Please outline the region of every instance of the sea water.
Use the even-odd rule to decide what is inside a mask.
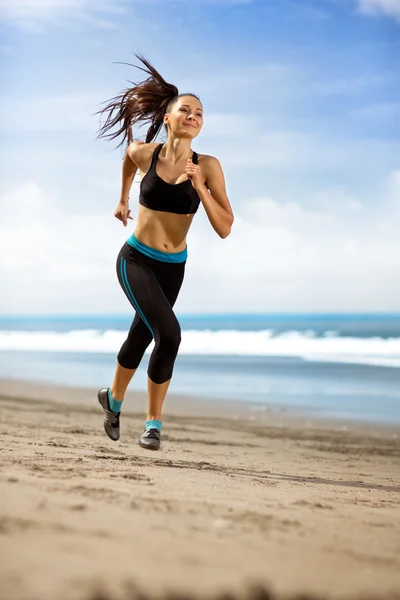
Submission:
[[[248,401],[261,406],[271,406],[317,416],[400,424],[400,314],[361,315],[349,314],[278,315],[256,314],[177,315],[182,330],[182,339],[169,390],[174,393],[204,397]],[[72,316],[0,316],[0,376],[73,386],[98,388],[110,385],[115,367],[116,355],[127,334],[133,315],[103,316],[76,315]],[[148,348],[131,384],[131,389],[147,390],[147,366],[154,342]]]

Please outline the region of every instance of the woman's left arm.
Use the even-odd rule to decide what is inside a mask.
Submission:
[[[232,225],[234,220],[234,216],[226,192],[224,174],[220,163],[218,159],[207,155],[205,167],[203,169],[205,177],[205,181],[203,184],[203,176],[199,165],[195,165],[189,158],[186,170],[189,177],[201,200],[211,224],[214,229],[221,238],[225,238],[230,234]]]

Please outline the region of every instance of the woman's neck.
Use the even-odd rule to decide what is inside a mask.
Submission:
[[[178,163],[186,160],[192,157],[193,153],[191,146],[191,139],[177,138],[173,139],[173,138],[166,141],[161,151],[163,157],[167,160],[172,163]]]

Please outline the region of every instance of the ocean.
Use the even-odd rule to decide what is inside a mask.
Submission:
[[[251,314],[177,315],[182,329],[182,340],[169,389],[171,393],[251,402],[262,407],[267,406],[312,416],[381,423],[400,424],[400,314],[323,314],[303,315]],[[0,316],[0,376],[73,386],[101,388],[111,383],[117,354],[132,321],[133,315],[17,316]],[[131,384],[130,389],[147,390],[147,363],[154,345],[152,341]]]

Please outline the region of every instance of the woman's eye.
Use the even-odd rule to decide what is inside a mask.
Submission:
[[[188,109],[184,108],[181,108],[180,111],[187,112],[188,112]],[[203,116],[200,114],[195,115],[200,118]]]

